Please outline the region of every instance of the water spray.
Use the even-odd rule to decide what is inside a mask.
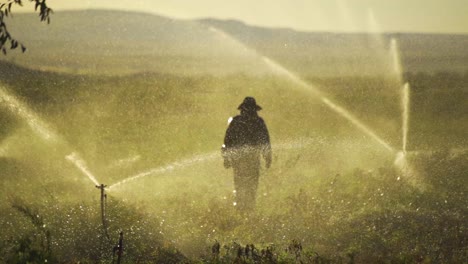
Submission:
[[[409,111],[410,105],[409,90],[410,88],[409,83],[404,83],[402,90],[402,150],[397,153],[396,158],[394,163],[405,175],[414,174],[414,171],[408,162],[407,157],[408,153],[407,148],[408,137],[409,123]]]
[[[21,102],[13,96],[8,93],[3,87],[0,87],[0,104],[4,104],[12,113],[18,116],[26,122],[34,132],[38,134],[42,138],[47,141],[52,140],[56,140],[58,137],[52,130],[48,128],[47,124],[44,122],[32,111],[23,103]]]
[[[209,30],[221,36],[222,38],[231,40],[240,45],[246,50],[263,60],[268,67],[278,74],[284,76],[296,84],[319,98],[319,100],[329,108],[352,123],[356,127],[364,133],[369,136],[390,152],[396,155],[395,164],[401,167],[408,168],[405,155],[407,143],[409,112],[409,85],[405,84],[403,91],[403,141],[403,151],[399,152],[395,151],[390,145],[367,126],[354,116],[346,109],[331,100],[316,87],[305,81],[296,74],[286,68],[282,65],[268,57],[263,56],[253,49],[221,30],[210,26]],[[390,45],[391,58],[393,63],[393,71],[397,76],[400,83],[402,82],[402,68],[396,40],[392,38]],[[375,38],[375,42],[378,48],[384,48],[382,35],[372,10],[368,9],[368,15],[370,28],[369,31]]]
[[[156,167],[129,177],[111,185],[107,189],[108,191],[112,191],[117,188],[130,182],[146,177],[153,176],[161,174],[172,171],[176,169],[181,169],[195,164],[199,162],[206,162],[218,158],[220,153],[217,151],[213,151],[208,153],[197,155],[191,158],[184,159],[180,161],[171,163],[165,166]],[[315,143],[318,142],[309,138],[302,138],[302,139],[291,141],[286,141],[278,143],[273,144],[272,148],[279,150],[284,150],[299,149],[306,148]]]
[[[375,16],[374,12],[372,8],[368,8],[367,12],[368,28],[368,33],[371,35],[369,36],[374,38],[373,41],[375,42],[376,48],[377,48],[381,51],[383,50],[384,46],[384,41],[382,33],[383,31]]]
[[[268,66],[269,66],[276,72],[280,74],[285,76],[295,83],[313,93],[314,95],[319,97],[322,103],[335,112],[349,121],[363,132],[369,136],[381,145],[391,152],[395,152],[393,148],[373,131],[354,116],[348,111],[342,107],[333,102],[328,98],[316,87],[309,84],[298,76],[287,69],[283,66],[276,62],[264,56],[262,58]]]
[[[384,147],[391,152],[394,152],[394,149],[374,132],[371,130],[356,118],[343,108],[334,103],[325,97],[321,97],[323,103],[324,103],[332,109],[343,117],[344,117],[348,120],[363,132],[370,136],[372,138]]]
[[[127,178],[111,185],[108,189],[110,191],[119,186],[126,183],[145,177],[152,175],[155,175],[163,173],[174,170],[176,168],[182,168],[194,164],[194,163],[214,159],[218,157],[219,153],[218,151],[209,153],[206,154],[198,155],[194,157],[185,159],[178,162],[174,162],[168,165],[151,169],[149,170]]]
[[[396,39],[392,38],[390,42],[390,53],[393,66],[393,70],[398,80],[398,85],[402,85],[401,94],[402,120],[402,149],[396,155],[395,161],[395,165],[403,172],[406,174],[414,173],[412,169],[408,163],[407,158],[408,151],[407,150],[408,141],[409,123],[410,96],[410,88],[409,83],[402,84],[403,80],[403,72],[400,54],[398,44]]]
[[[392,62],[394,74],[396,74],[397,77],[400,84],[402,81],[402,67],[398,44],[396,39],[394,38],[392,38],[390,42],[390,54]]]
[[[76,152],[74,152],[66,156],[66,159],[73,163],[81,172],[85,175],[97,186],[99,186],[100,185],[98,181],[94,175],[90,172],[86,165],[85,161],[82,159],[80,157]]]
[[[48,124],[45,122],[28,107],[14,96],[10,94],[7,90],[0,86],[0,105],[4,105],[14,114],[20,118],[28,124],[32,131],[44,140],[50,143],[59,144],[66,147],[70,150],[69,144],[50,128]],[[75,164],[80,170],[83,173],[96,185],[99,185],[99,183],[94,176],[86,167],[85,162],[81,159],[77,153],[73,152],[65,158]]]
[[[285,67],[277,62],[266,56],[261,55],[256,51],[238,40],[222,30],[209,25],[208,30],[214,33],[225,39],[228,39],[244,48],[248,52],[259,58],[264,61],[267,66],[277,74],[285,76],[293,82],[309,92],[312,92],[315,96],[319,97],[324,104],[331,109],[341,116],[345,118],[360,129],[361,131],[370,136],[387,149],[391,152],[395,152],[392,147],[381,138],[374,132],[355,117],[348,111],[342,107],[333,102],[328,98],[316,87],[308,83],[301,78],[296,74],[289,70]]]
[[[106,215],[107,203],[107,195],[105,192],[107,185],[103,184],[99,184],[101,185],[96,185],[95,187],[100,190],[101,213],[102,224],[105,237],[106,237],[109,242],[111,241],[110,237],[108,233],[107,214]],[[112,263],[116,262],[115,261],[115,255],[117,252],[117,264],[120,264],[123,252],[123,232],[122,230],[119,234],[119,239],[118,243],[113,249],[113,258]]]
[[[139,173],[133,176],[131,176],[111,185],[107,189],[108,191],[112,191],[120,186],[133,181],[146,177],[157,175],[178,169],[184,168],[195,164],[199,162],[204,162],[208,161],[213,160],[219,157],[219,151],[213,151],[208,153],[197,155],[193,157],[174,162],[167,165],[150,169],[144,172]],[[274,149],[282,149],[286,150],[291,149],[298,149],[307,147],[316,142],[308,138],[304,138],[298,140],[292,141],[288,141],[275,144],[273,146]]]
[[[403,120],[402,131],[403,135],[402,136],[402,150],[406,155],[407,149],[408,134],[409,126],[409,117],[410,97],[409,99],[410,93],[410,88],[409,83],[405,83],[403,87],[402,96],[402,104],[403,108],[402,115],[402,122]]]
[[[57,144],[64,144],[67,146],[63,140],[40,118],[23,103],[10,94],[2,87],[0,87],[0,104],[5,106],[14,114],[26,122],[34,133],[46,141],[51,141]],[[85,175],[91,180],[100,191],[101,215],[104,234],[110,242],[110,239],[107,229],[106,206],[107,196],[105,192],[107,185],[99,184],[96,178],[89,170],[86,166],[86,163],[79,156],[76,152],[73,152],[65,157],[65,158],[71,162]],[[121,258],[123,250],[123,234],[121,231],[117,250],[117,263],[121,264]],[[0,155],[2,155],[5,150],[3,146],[0,149]]]

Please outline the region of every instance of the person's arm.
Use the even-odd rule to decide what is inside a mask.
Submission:
[[[264,121],[262,120],[261,124],[262,124],[261,128],[262,134],[261,138],[262,150],[263,158],[265,159],[265,163],[267,169],[268,168],[271,166],[272,158],[272,154],[271,147],[270,138],[268,130]]]
[[[233,145],[234,143],[234,139],[236,132],[235,133],[236,127],[236,122],[235,118],[229,122],[228,127],[225,134],[224,141],[224,146],[226,149],[230,149]]]
[[[231,161],[231,154],[230,152],[233,145],[234,134],[235,126],[233,123],[236,123],[231,120],[226,131],[224,139],[224,144],[222,145],[221,152],[222,156],[224,160],[224,166],[225,168],[229,168],[232,166]]]

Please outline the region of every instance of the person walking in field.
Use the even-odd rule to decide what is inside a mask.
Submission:
[[[251,210],[255,208],[256,195],[260,174],[260,157],[264,156],[266,169],[270,167],[272,161],[272,157],[270,139],[267,127],[263,119],[256,113],[262,109],[256,102],[253,97],[246,97],[243,102],[239,105],[240,114],[230,120],[225,136],[222,148],[222,152],[225,168],[232,168],[234,173],[234,183],[236,199],[236,206],[241,210]]]

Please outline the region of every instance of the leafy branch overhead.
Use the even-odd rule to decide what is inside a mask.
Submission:
[[[22,52],[26,52],[26,47],[21,43],[12,37],[7,28],[5,21],[6,17],[11,17],[12,7],[16,5],[23,6],[23,0],[12,0],[4,2],[0,1],[0,50],[6,55],[8,48],[12,50],[21,47]],[[27,0],[35,4],[35,11],[39,13],[40,21],[50,23],[50,14],[52,13],[52,9],[49,8],[46,3],[46,0]],[[10,44],[9,48],[8,44]]]

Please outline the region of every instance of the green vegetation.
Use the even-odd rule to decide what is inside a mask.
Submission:
[[[408,74],[405,78],[412,86],[409,152],[404,160],[395,163],[396,157],[325,106],[309,92],[278,76],[261,75],[189,76],[149,73],[112,77],[77,75],[29,70],[2,62],[0,66],[2,87],[30,108],[62,138],[57,142],[44,140],[23,120],[5,104],[0,104],[0,172],[1,180],[0,225],[0,261],[8,263],[48,263],[111,262],[120,230],[124,233],[124,263],[237,263],[290,263],[296,261],[308,263],[463,263],[468,261],[467,188],[468,155],[466,151],[466,76],[455,74]],[[271,170],[263,170],[258,193],[258,207],[255,212],[239,213],[233,205],[232,174],[223,168],[219,151],[228,117],[237,114],[236,108],[246,95],[253,95],[264,109],[260,112],[269,126],[273,144],[274,160]],[[400,93],[395,82],[382,77],[307,78],[336,102],[350,111],[396,149],[401,145]],[[64,157],[73,151],[79,152],[99,181],[110,186],[129,177],[162,167],[166,169],[107,190],[107,218],[110,241],[104,236],[101,219],[99,193],[92,182]],[[211,251],[217,240],[220,244],[219,253]],[[252,244],[256,248],[246,255],[245,247]]]
[[[109,231],[116,244],[119,230],[124,232],[124,263],[143,261],[165,263],[169,260],[190,262],[188,257],[195,262],[230,263],[238,258],[238,247],[254,244],[259,258],[267,263],[270,258],[280,263],[289,263],[297,257],[308,264],[327,260],[333,263],[352,259],[358,263],[413,263],[417,262],[438,263],[462,263],[467,259],[466,186],[467,154],[452,156],[445,153],[436,153],[429,156],[417,157],[412,160],[418,173],[418,179],[408,178],[401,171],[391,167],[383,167],[376,171],[369,172],[357,170],[341,175],[320,175],[316,177],[305,177],[300,169],[307,160],[301,157],[297,163],[287,171],[289,159],[279,163],[264,179],[260,192],[258,209],[255,213],[241,214],[233,208],[231,198],[224,199],[216,195],[216,191],[194,187],[181,193],[174,193],[169,190],[164,198],[142,197],[140,202],[130,201],[122,203],[121,198],[111,196],[108,202],[108,213]],[[84,261],[111,260],[112,245],[104,236],[100,225],[98,200],[96,196],[85,201],[63,202],[51,196],[32,202],[14,202],[12,207],[2,207],[1,226],[6,227],[2,233],[2,261],[20,263],[19,258],[34,261],[46,259],[70,263]],[[286,251],[292,240],[300,241],[301,253]],[[218,257],[211,254],[211,247],[216,239],[222,244]],[[245,254],[240,257],[249,263],[253,263]],[[153,184],[153,191],[162,190]],[[271,251],[271,257],[265,252],[269,247]],[[210,182],[209,186],[218,185]]]

